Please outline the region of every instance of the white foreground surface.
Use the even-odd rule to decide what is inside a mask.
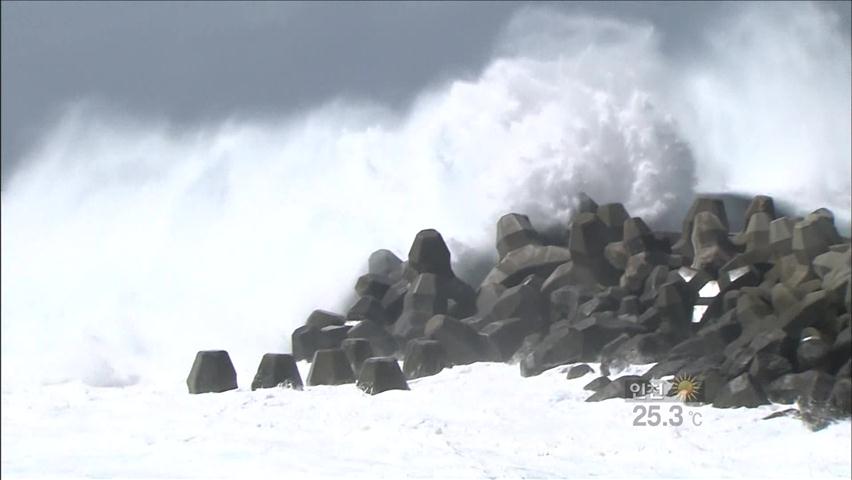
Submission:
[[[393,391],[370,397],[350,385],[335,387],[307,387],[303,392],[280,389],[248,391],[251,378],[239,377],[241,389],[221,394],[189,395],[181,383],[165,389],[144,385],[116,388],[96,388],[74,383],[2,392],[2,478],[608,478],[851,478],[852,432],[849,421],[834,424],[819,432],[811,432],[796,418],[761,419],[769,413],[788,407],[776,405],[755,409],[720,410],[709,407],[686,407],[683,426],[633,426],[635,403],[622,400],[583,403],[590,393],[581,389],[595,374],[567,381],[560,367],[533,378],[521,378],[516,365],[479,364],[442,371],[439,375],[410,382],[411,392]],[[662,404],[663,420],[672,417],[666,414],[669,404]],[[300,364],[304,379],[309,365]],[[694,426],[697,411],[702,425]]]

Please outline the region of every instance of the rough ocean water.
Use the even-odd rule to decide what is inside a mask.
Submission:
[[[706,28],[700,54],[685,59],[665,53],[654,25],[609,18],[563,16],[539,9],[523,10],[509,23],[490,63],[474,77],[447,81],[422,92],[405,113],[339,98],[299,115],[276,119],[228,118],[185,129],[85,100],[72,103],[27,157],[2,194],[2,280],[3,476],[234,476],[253,464],[258,476],[295,470],[331,476],[344,471],[383,475],[546,477],[559,474],[622,476],[849,476],[849,422],[813,434],[793,420],[757,421],[774,407],[729,413],[704,408],[713,421],[697,431],[625,429],[631,412],[622,402],[586,406],[560,375],[521,380],[516,366],[484,365],[453,370],[415,383],[412,391],[364,399],[356,389],[232,393],[189,398],[183,384],[196,350],[227,348],[239,370],[242,388],[263,352],[289,352],[289,335],[315,307],[343,311],[350,306],[351,288],[372,250],[387,248],[404,258],[417,231],[436,227],[448,240],[460,275],[493,249],[495,221],[507,211],[527,213],[539,228],[564,225],[570,217],[573,193],[583,190],[600,202],[618,201],[653,225],[674,230],[697,191],[771,195],[802,213],[826,206],[841,223],[850,217],[851,47],[835,13],[811,4],[787,4],[771,10],[746,7],[733,20]],[[325,448],[341,453],[335,464],[316,452]],[[778,460],[771,464],[745,451],[751,447]],[[527,410],[541,416],[516,423],[515,413]],[[388,405],[363,417],[369,401]],[[375,446],[393,446],[377,459]]]
[[[567,381],[562,368],[553,369],[537,377],[520,378],[516,365],[482,363],[445,370],[436,376],[410,381],[411,391],[389,391],[371,398],[352,385],[309,387],[304,391],[273,389],[250,392],[246,388],[220,394],[187,395],[182,385],[161,389],[134,386],[114,389],[94,388],[75,382],[2,396],[3,434],[3,476],[11,478],[269,478],[284,476],[298,478],[650,478],[849,478],[852,441],[848,420],[814,433],[792,418],[761,419],[787,407],[778,405],[749,409],[723,410],[708,406],[684,408],[682,426],[633,426],[635,402],[618,399],[599,403],[583,403],[590,392],[581,389],[595,374]],[[674,419],[663,403],[663,420]],[[307,376],[308,364],[300,363],[303,378]]]

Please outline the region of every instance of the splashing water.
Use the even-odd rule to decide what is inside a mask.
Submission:
[[[296,116],[273,121],[233,118],[181,131],[86,101],[74,103],[23,163],[29,165],[12,178],[2,198],[2,363],[4,388],[22,381],[49,382],[78,379],[92,385],[183,381],[197,349],[228,348],[243,380],[265,351],[289,351],[289,334],[315,307],[346,311],[354,279],[366,269],[366,257],[377,248],[390,248],[403,258],[417,230],[437,227],[449,240],[455,256],[492,249],[496,219],[507,211],[527,212],[538,226],[568,221],[572,195],[583,189],[599,202],[622,201],[631,213],[663,226],[676,226],[697,189],[772,194],[808,209],[825,206],[844,219],[850,215],[850,47],[831,13],[809,4],[771,9],[745,8],[735,21],[709,31],[705,54],[687,63],[665,56],[654,26],[611,19],[562,16],[539,10],[522,11],[511,22],[494,59],[473,81],[456,80],[423,93],[402,116],[378,106],[335,101]]]

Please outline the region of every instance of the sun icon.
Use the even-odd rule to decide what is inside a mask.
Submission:
[[[700,382],[694,377],[686,375],[682,376],[679,375],[674,378],[673,383],[673,387],[676,393],[676,396],[683,401],[693,401],[697,398],[697,394],[700,389]]]

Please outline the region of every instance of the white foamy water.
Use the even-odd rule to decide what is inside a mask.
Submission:
[[[732,410],[687,406],[666,402],[638,402],[615,399],[597,403],[583,402],[591,393],[581,388],[595,377],[594,373],[569,381],[560,367],[534,378],[521,378],[516,365],[484,363],[451,369],[410,383],[411,391],[390,391],[370,397],[352,385],[308,387],[303,391],[276,389],[246,391],[250,378],[240,378],[243,389],[219,394],[188,395],[183,388],[150,388],[140,385],[114,389],[92,388],[76,382],[2,394],[3,478],[276,478],[466,478],[654,478],[830,478],[847,479],[851,475],[849,453],[852,448],[849,420],[837,423],[815,433],[800,421],[789,417],[761,420],[769,414],[788,407],[778,405]],[[656,407],[660,425],[635,425],[639,406]],[[303,377],[309,365],[301,363]],[[627,374],[647,369],[634,367]],[[640,423],[657,422],[640,418]]]
[[[560,16],[535,10],[520,13],[508,28],[494,58],[475,78],[451,81],[425,92],[403,113],[341,100],[278,121],[234,117],[182,130],[85,101],[73,104],[30,154],[2,195],[2,367],[4,391],[23,384],[77,380],[95,386],[182,382],[197,349],[227,348],[240,368],[252,369],[264,351],[289,351],[289,334],[315,308],[346,310],[355,278],[366,269],[366,257],[377,248],[390,248],[403,258],[416,232],[423,228],[438,228],[450,242],[455,256],[493,248],[494,223],[506,211],[528,212],[536,223],[568,221],[572,195],[582,189],[600,202],[623,201],[630,212],[662,225],[680,224],[667,212],[684,210],[697,189],[771,194],[807,210],[826,205],[839,217],[850,216],[850,45],[830,13],[809,5],[745,8],[735,20],[695,33],[707,39],[706,51],[689,61],[671,59],[661,51],[659,34],[652,26],[615,20]]]

